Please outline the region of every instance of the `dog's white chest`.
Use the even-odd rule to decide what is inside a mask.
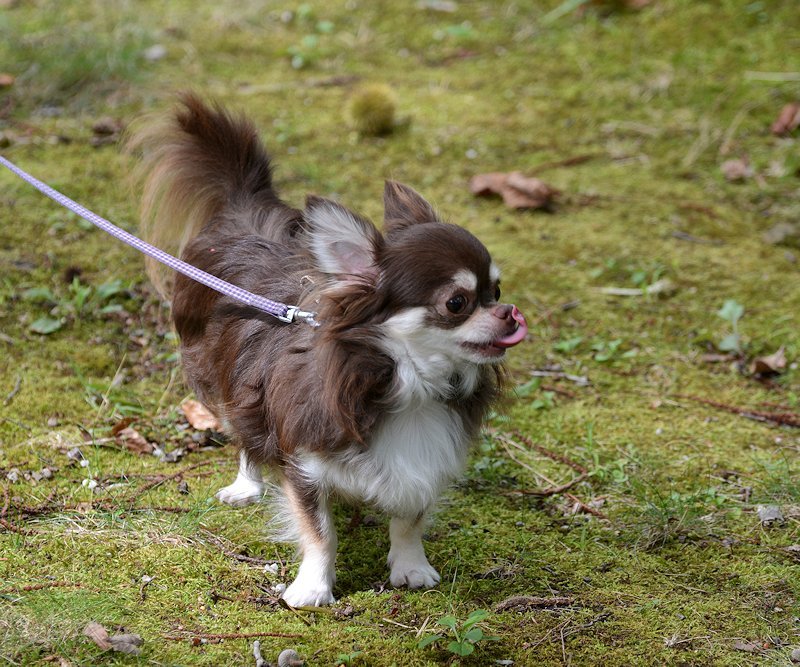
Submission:
[[[387,415],[372,437],[367,450],[356,453],[348,453],[334,459],[322,460],[316,457],[306,459],[303,463],[304,473],[328,490],[373,504],[395,516],[415,516],[429,509],[446,485],[460,473],[463,467],[468,448],[461,417],[439,401],[427,401]]]

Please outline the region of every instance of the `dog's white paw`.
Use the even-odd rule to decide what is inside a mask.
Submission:
[[[260,501],[264,492],[265,484],[243,478],[238,478],[232,484],[223,488],[214,495],[221,502],[233,506],[239,507],[244,506]]]
[[[390,582],[392,586],[396,588],[406,586],[411,589],[417,589],[422,588],[429,589],[435,587],[440,581],[440,574],[424,558],[422,561],[414,560],[405,561],[401,559],[397,559],[392,563],[390,575]]]
[[[331,604],[335,602],[331,586],[321,581],[304,581],[299,577],[287,588],[282,597],[290,606],[295,607],[315,606],[316,607]]]

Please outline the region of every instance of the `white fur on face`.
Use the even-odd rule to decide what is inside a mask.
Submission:
[[[469,294],[474,294],[477,288],[478,280],[476,275],[471,271],[464,269],[462,269],[454,275],[451,282],[456,289],[460,289]]]
[[[490,279],[492,283],[496,283],[500,278],[500,269],[492,262],[490,266]]]

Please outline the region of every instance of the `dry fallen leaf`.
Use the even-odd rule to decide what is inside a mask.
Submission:
[[[143,644],[143,640],[139,635],[130,633],[124,634],[117,634],[110,637],[109,641],[113,650],[127,654],[134,655],[138,655],[142,652],[139,647]]]
[[[538,178],[525,176],[522,172],[515,171],[510,173],[498,172],[476,175],[469,182],[470,191],[477,196],[488,196],[492,194],[497,194],[501,196],[508,207],[516,209],[533,209],[548,208],[559,191],[549,186]]]
[[[154,448],[152,444],[147,441],[140,433],[130,426],[127,426],[115,434],[115,438],[118,443],[126,449],[136,454],[143,455],[152,453]]]
[[[143,644],[143,640],[139,635],[133,634],[118,634],[110,636],[104,626],[97,622],[91,621],[84,629],[83,634],[91,640],[99,647],[104,650],[110,649],[127,654],[138,655],[142,652],[138,647]]]
[[[730,181],[743,181],[754,176],[755,172],[745,159],[737,158],[739,159],[733,159],[723,162],[720,168],[725,178]]]
[[[221,426],[219,420],[201,402],[194,400],[187,400],[180,406],[189,423],[195,430],[221,430]]]
[[[100,624],[92,620],[83,630],[83,634],[93,641],[97,646],[104,650],[108,650],[112,647],[107,630]]]
[[[4,88],[11,87],[15,82],[15,77],[8,73],[0,73],[0,88]]]
[[[789,134],[800,126],[800,102],[794,102],[788,104],[783,107],[778,117],[773,123],[771,127],[771,132],[778,136],[784,136]]]
[[[783,345],[775,353],[754,359],[751,368],[752,374],[771,375],[780,374],[786,367],[786,359]]]

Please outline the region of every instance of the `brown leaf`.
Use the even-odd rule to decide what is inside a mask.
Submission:
[[[749,653],[759,653],[763,651],[763,644],[758,644],[760,643],[738,640],[733,645],[734,650],[742,651]]]
[[[138,455],[151,454],[154,449],[153,445],[146,440],[140,433],[130,426],[126,426],[119,431],[115,436],[117,442],[126,449]]]
[[[531,209],[546,208],[550,206],[554,198],[559,192],[542,181],[538,178],[526,176],[520,172],[516,171],[508,173],[498,172],[476,175],[469,182],[470,191],[477,196],[485,196],[493,194],[499,194],[509,208],[518,209]]]
[[[139,655],[141,652],[140,646],[144,643],[142,639],[138,634],[117,634],[110,637],[109,641],[113,650],[127,654],[134,655]]]
[[[113,426],[111,430],[111,435],[115,436],[119,434],[123,430],[134,422],[134,417],[124,417]]]
[[[754,176],[755,172],[745,159],[737,158],[739,159],[733,159],[723,162],[720,168],[725,178],[730,181],[743,181]]]
[[[180,406],[185,415],[190,425],[197,430],[221,430],[221,426],[219,421],[201,402],[194,400],[187,400]]]
[[[100,624],[92,620],[84,629],[82,633],[86,636],[99,647],[104,650],[108,650],[112,647],[107,630]]]
[[[15,77],[8,73],[0,73],[0,88],[7,88],[12,86],[15,82]]]
[[[778,117],[773,123],[771,127],[771,132],[778,136],[784,136],[789,134],[800,126],[800,103],[794,102],[788,104],[783,107]]]
[[[750,369],[753,374],[770,375],[781,374],[786,367],[786,359],[783,345],[775,353],[754,359]]]
[[[477,175],[471,178],[469,185],[470,191],[477,196],[488,196],[494,194],[501,194],[503,188],[506,182],[507,174],[500,172],[493,172],[491,173]]]

